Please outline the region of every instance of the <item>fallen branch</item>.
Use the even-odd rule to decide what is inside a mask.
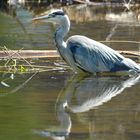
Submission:
[[[6,51],[0,51],[0,58],[3,59],[7,59],[9,58],[9,54],[11,58],[15,59],[19,59],[23,58],[21,59],[25,58],[23,59],[30,58],[55,58],[60,57],[56,50],[19,50],[21,51],[17,50],[10,50]],[[140,52],[138,51],[117,51],[121,54],[124,55],[128,55],[134,57],[140,57]]]
[[[17,50],[12,50],[8,51],[0,51],[0,58],[3,59],[1,58],[5,59],[7,58],[8,60],[10,54],[10,57],[17,59],[26,58],[24,59],[29,58],[48,58],[55,57],[59,57],[59,55],[56,50],[19,50],[21,51]],[[20,58],[19,56],[20,54]]]
[[[140,57],[140,52],[138,51],[117,51],[121,54],[124,55],[128,55],[134,57]]]

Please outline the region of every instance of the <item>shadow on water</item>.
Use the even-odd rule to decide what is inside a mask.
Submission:
[[[92,77],[83,77],[75,76],[71,79],[69,80],[67,85],[66,86],[62,91],[58,97],[56,101],[56,111],[57,119],[60,124],[59,126],[54,126],[50,128],[52,129],[38,130],[34,130],[34,133],[38,134],[45,137],[49,137],[55,140],[64,140],[65,138],[77,136],[77,139],[81,135],[87,132],[83,132],[82,128],[77,128],[80,130],[75,130],[74,132],[70,132],[74,129],[71,128],[76,125],[73,124],[73,113],[77,115],[78,116],[83,113],[87,115],[92,109],[96,111],[101,107],[98,107],[102,105],[109,101],[114,97],[122,93],[128,88],[130,89],[131,87],[140,82],[140,76],[136,75],[138,76],[126,77],[96,77],[90,76]],[[86,124],[89,128],[89,131],[92,124],[91,124],[94,119],[94,113],[92,116],[93,118],[89,118],[89,121],[87,116],[84,115],[86,120]],[[127,126],[123,126],[125,122],[118,122],[114,125],[116,125],[120,123],[124,128],[123,129],[127,130]],[[96,129],[96,127],[100,124],[95,124],[94,129],[92,133],[96,133],[96,131],[101,131]],[[94,135],[89,134],[90,138],[96,138],[96,135],[92,134]],[[110,118],[110,123],[114,123],[112,122],[114,118]],[[102,121],[105,121],[99,119],[101,123],[105,123]],[[107,132],[103,132],[105,130],[100,130],[102,131],[101,133],[105,133]],[[107,131],[111,131],[112,127]],[[95,123],[97,118],[95,116]],[[98,135],[103,135],[99,133]],[[99,127],[103,127],[105,126],[101,126]],[[103,114],[105,114],[104,111]],[[88,132],[91,133],[90,131]],[[116,136],[117,138],[117,133]]]

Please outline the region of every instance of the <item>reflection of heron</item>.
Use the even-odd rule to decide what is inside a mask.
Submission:
[[[68,105],[64,102],[61,102],[57,104],[56,110],[57,118],[60,123],[60,125],[58,126],[54,126],[53,128],[53,126],[49,129],[48,130],[46,129],[42,131],[38,130],[34,130],[34,133],[37,134],[38,134],[45,137],[50,137],[54,140],[65,140],[65,139],[69,134],[71,131],[71,126],[72,126],[71,122],[71,118],[69,114],[69,112],[68,114],[65,110],[65,107]]]
[[[56,127],[56,126],[50,129],[42,131],[36,130],[35,129],[35,133],[36,133],[43,136],[50,137],[55,140],[65,140],[65,137],[67,137],[71,131],[72,123],[69,110],[70,111],[74,113],[85,112],[96,107],[101,105],[105,102],[109,101],[113,97],[114,97],[119,94],[126,88],[130,87],[134,85],[140,81],[140,76],[126,77],[99,77],[94,77],[90,76],[92,77],[73,77],[73,78],[64,89],[61,95],[58,99],[56,105],[56,109],[58,121],[60,122],[60,125]]]
[[[84,72],[94,73],[97,72],[112,72],[125,71],[129,71],[140,72],[140,66],[138,65],[133,61],[124,57],[117,52],[105,45],[90,39],[84,36],[77,35],[70,37],[65,43],[64,40],[63,40],[65,36],[69,31],[70,27],[70,22],[68,16],[62,11],[64,10],[53,10],[55,11],[51,12],[47,15],[35,18],[32,20],[43,20],[46,22],[52,22],[60,25],[60,27],[56,30],[55,35],[56,46],[59,52],[63,58],[74,70],[75,71],[79,73]]]
[[[119,94],[122,93],[123,90],[134,85],[139,82],[140,82],[140,76],[134,76],[130,77],[89,77],[82,79],[79,80],[74,78],[70,84],[69,82],[69,84],[65,91],[66,96],[65,97],[65,105],[67,100],[67,105],[70,110],[75,113],[84,112],[97,107],[110,100],[111,100],[112,97],[114,97]],[[73,98],[74,100],[74,101],[72,100]]]

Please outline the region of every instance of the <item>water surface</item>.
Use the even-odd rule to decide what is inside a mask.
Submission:
[[[126,77],[95,77],[91,76],[85,77],[78,77],[67,71],[66,70],[64,74],[60,71],[55,71],[51,72],[47,72],[35,74],[32,78],[32,74],[20,75],[15,75],[14,80],[10,79],[10,74],[5,75],[1,75],[1,81],[3,81],[9,85],[9,88],[1,84],[0,99],[0,125],[1,123],[0,132],[0,138],[4,140],[13,139],[13,140],[24,139],[30,140],[53,139],[61,140],[68,139],[72,140],[77,139],[83,140],[88,139],[102,139],[106,140],[111,139],[122,139],[130,140],[128,139],[138,140],[140,137],[140,103],[139,105],[140,96],[139,92],[140,88],[140,76]],[[9,78],[6,81],[5,78]],[[29,78],[30,80],[26,82]]]

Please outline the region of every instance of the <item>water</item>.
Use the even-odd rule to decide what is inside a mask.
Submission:
[[[20,74],[10,73],[1,73],[0,76],[0,129],[0,139],[5,140],[13,139],[14,140],[62,140],[66,139],[71,140],[95,140],[140,140],[140,93],[140,76],[134,76],[130,77],[126,76],[116,77],[105,77],[83,76],[76,76],[70,69],[58,69],[44,72],[24,74],[21,72]],[[67,9],[68,12],[72,21],[71,31],[68,36],[75,34],[82,34],[99,41],[112,40],[117,40],[140,41],[139,36],[140,28],[138,14],[136,11],[123,12],[125,8],[117,8],[99,7],[88,7],[81,5],[77,7],[75,6]],[[19,9],[17,12],[17,18],[13,18],[6,14],[0,13],[0,38],[1,46],[5,45],[10,49],[18,49],[22,48],[27,49],[55,49],[52,38],[55,27],[49,24],[45,24],[43,23],[35,25],[31,23],[32,14],[23,9]],[[139,51],[139,43],[106,43],[113,48],[119,50],[132,50]],[[31,62],[37,61],[38,64],[55,66],[54,62],[58,64],[62,63],[62,60],[48,60],[52,62],[48,64],[47,60],[43,60],[38,59]],[[136,16],[132,16],[133,13]]]
[[[53,139],[68,139],[72,140],[77,139],[101,139],[105,140],[112,139],[128,139],[138,140],[140,137],[140,107],[139,103],[140,97],[139,93],[140,87],[140,77],[95,77],[91,76],[87,77],[75,77],[72,73],[68,72],[62,73],[59,71],[52,71],[54,72],[43,73],[39,73],[33,76],[29,81],[25,83],[33,74],[21,75],[15,75],[14,80],[10,79],[4,81],[10,86],[8,88],[1,85],[0,102],[0,122],[1,126],[0,131],[0,139],[6,140],[11,139],[15,140],[22,139],[32,140]],[[1,75],[1,80],[5,80],[3,79],[10,76],[8,73],[6,76]]]

